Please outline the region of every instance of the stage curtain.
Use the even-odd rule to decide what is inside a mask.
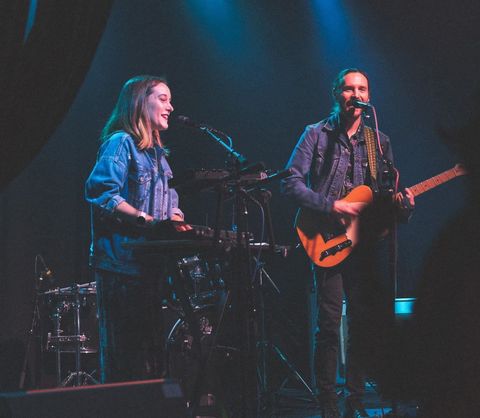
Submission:
[[[43,147],[67,113],[86,75],[107,22],[113,0],[37,0],[35,18],[27,38],[25,29],[32,3],[26,0],[3,0],[0,9],[0,30],[2,41],[0,45],[0,141],[1,146],[0,173],[0,191],[24,169]]]

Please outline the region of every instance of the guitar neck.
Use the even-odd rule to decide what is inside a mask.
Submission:
[[[437,175],[410,187],[410,189],[415,197],[434,188],[442,184],[447,182],[456,177],[465,174],[464,170],[460,170],[456,166]]]

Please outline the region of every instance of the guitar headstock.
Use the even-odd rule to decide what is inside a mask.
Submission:
[[[457,163],[454,167],[453,169],[455,173],[456,176],[466,175],[468,173],[467,170],[463,164],[459,163]]]

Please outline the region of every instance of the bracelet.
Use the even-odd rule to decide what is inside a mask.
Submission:
[[[147,215],[145,212],[141,211],[137,217],[137,223],[142,225],[145,224]]]

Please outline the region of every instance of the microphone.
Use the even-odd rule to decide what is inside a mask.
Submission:
[[[257,173],[265,170],[266,168],[264,163],[262,162],[258,162],[246,166],[244,167],[240,170],[240,174],[244,174]]]
[[[370,103],[361,101],[356,98],[352,98],[350,102],[353,107],[358,108],[367,109],[372,108],[372,105]]]
[[[43,266],[43,270],[40,272],[39,276],[39,280],[42,281],[45,279],[47,279],[51,281],[53,278],[53,271],[48,267],[47,266],[41,254],[38,254],[38,258],[39,258]]]
[[[198,124],[188,117],[183,115],[178,115],[176,118],[177,121],[187,126],[197,128],[202,128],[206,125],[202,125]]]
[[[272,174],[269,174],[266,178],[259,181],[258,184],[263,184],[278,180],[282,180],[283,179],[291,176],[294,172],[292,168],[287,168],[280,171],[278,171]]]
[[[229,136],[225,133],[220,130],[213,128],[207,124],[205,123],[198,123],[193,120],[187,116],[182,115],[178,115],[176,119],[177,119],[177,121],[184,125],[189,127],[198,129],[203,131],[207,131],[214,134],[229,138]]]

